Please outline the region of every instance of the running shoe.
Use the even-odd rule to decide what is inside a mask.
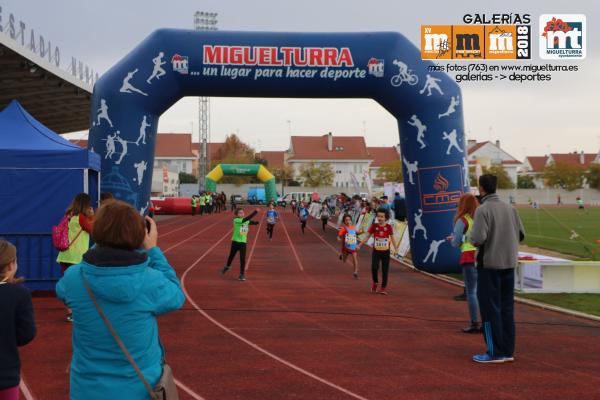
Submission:
[[[246,279],[244,274],[240,274],[238,278],[239,281],[245,281]]]
[[[66,321],[69,322],[73,322],[73,318],[72,313],[69,313],[66,318]]]
[[[378,285],[377,283],[373,283],[371,288],[371,292],[374,293],[378,292],[377,291]]]
[[[466,328],[464,328],[461,330],[465,333],[480,333],[482,332],[482,328],[480,323],[476,322],[472,322],[470,326]]]
[[[221,275],[223,275],[228,272],[231,268],[231,266],[225,266],[221,271]]]
[[[465,301],[467,300],[466,295],[467,294],[463,293],[462,294],[454,296],[453,299],[456,301]]]
[[[515,360],[514,356],[506,356],[508,357],[503,357],[504,362],[514,362]]]
[[[385,287],[381,287],[379,291],[376,293],[383,295],[387,295],[388,293],[387,294],[387,289]]]
[[[491,357],[489,354],[485,353],[486,354],[481,354],[473,356],[472,359],[474,362],[481,363],[503,363],[506,361],[504,357]]]
[[[353,277],[356,279],[360,278],[358,276],[358,272],[353,272]]]

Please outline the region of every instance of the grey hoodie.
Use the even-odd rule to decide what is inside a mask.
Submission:
[[[518,261],[518,245],[524,238],[525,232],[520,218],[517,211],[510,205],[501,201],[497,194],[489,194],[482,199],[482,204],[475,213],[475,217],[471,234],[471,242],[478,247],[477,266],[481,268],[498,269],[505,269],[516,268]]]

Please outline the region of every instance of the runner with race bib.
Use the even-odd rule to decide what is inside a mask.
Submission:
[[[374,239],[372,257],[372,277],[373,281],[372,285],[371,292],[387,295],[388,278],[390,258],[390,248],[396,253],[397,246],[393,239],[394,232],[392,225],[385,223],[389,218],[389,211],[384,208],[378,208],[376,218],[377,222],[370,226],[368,233],[358,246],[358,251],[373,235]],[[378,274],[380,263],[382,270],[382,285],[378,291]]]
[[[252,221],[252,218],[258,213],[258,209],[255,209],[251,214],[244,218],[245,213],[243,208],[236,209],[236,216],[233,220],[233,232],[230,253],[225,267],[221,271],[222,276],[231,269],[231,264],[238,250],[240,254],[240,274],[238,280],[245,281],[245,261],[247,238],[249,231],[249,225],[257,225],[258,221]]]
[[[349,214],[345,214],[343,218],[343,224],[340,228],[338,234],[338,241],[342,241],[342,250],[339,258],[345,263],[349,255],[351,255],[354,268],[353,277],[358,280],[358,263],[356,251],[357,251],[358,237],[358,233],[355,226],[352,225],[352,218]]]
[[[275,209],[275,206],[273,202],[270,202],[268,206],[268,210],[266,215],[267,225],[267,235],[269,238],[269,240],[272,240],[273,233],[274,227],[279,217],[278,213]]]
[[[301,229],[303,234],[305,233],[305,229],[307,222],[309,214],[309,212],[304,202],[301,202],[299,208],[298,214],[301,224]]]
[[[328,206],[325,200],[322,204],[321,209],[319,213],[319,218],[321,219],[322,225],[322,229],[324,232],[328,222],[328,221],[331,215],[331,213]]]

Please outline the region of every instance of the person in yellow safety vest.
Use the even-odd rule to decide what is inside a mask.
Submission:
[[[198,200],[196,196],[194,194],[191,198],[191,207],[192,215],[193,217],[196,213],[196,210],[198,202]]]
[[[459,262],[462,268],[469,313],[471,323],[469,327],[462,329],[466,333],[477,333],[481,332],[481,324],[479,321],[479,309],[477,297],[477,270],[475,266],[475,260],[477,248],[471,243],[470,236],[473,224],[473,218],[479,204],[477,199],[472,193],[465,193],[460,198],[456,214],[454,218],[454,226],[453,233],[447,239],[453,247],[460,247],[461,254]]]
[[[203,214],[205,210],[206,198],[204,193],[200,195],[199,199],[200,211],[200,215],[204,215]]]
[[[206,194],[206,203],[207,213],[210,214],[212,213],[213,199],[213,198],[210,192]]]

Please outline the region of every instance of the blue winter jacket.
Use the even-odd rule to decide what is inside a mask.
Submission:
[[[185,300],[178,278],[159,248],[155,247],[146,252],[94,247],[86,253],[81,263],[69,268],[56,287],[57,296],[72,310],[74,319],[72,336],[73,348],[70,379],[70,400],[131,399],[150,399],[141,381],[104,324],[83,285],[81,270],[103,310],[151,386],[155,385],[162,374],[162,363],[164,352],[158,336],[157,316],[180,308]]]

